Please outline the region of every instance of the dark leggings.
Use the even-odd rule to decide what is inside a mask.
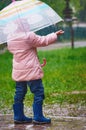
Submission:
[[[44,97],[44,88],[42,82],[42,80],[40,79],[36,80],[28,81],[24,81],[16,82],[16,89],[14,99],[14,103],[23,103],[25,96],[27,92],[27,86],[29,86],[30,90],[34,95],[34,103],[43,103]]]

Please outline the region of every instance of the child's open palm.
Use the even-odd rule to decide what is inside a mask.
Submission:
[[[64,31],[62,30],[60,30],[56,32],[56,35],[60,35],[64,33]]]

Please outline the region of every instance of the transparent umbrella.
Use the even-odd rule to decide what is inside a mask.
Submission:
[[[19,24],[21,25],[24,30],[26,36],[27,30],[26,32],[27,28],[29,31],[33,31],[35,32],[46,27],[53,25],[61,21],[63,21],[61,17],[49,6],[43,2],[42,2],[38,0],[24,0],[18,1],[12,0],[12,3],[10,4],[6,7],[0,11],[0,44],[4,43],[8,41],[8,38],[7,38],[10,33],[11,35],[11,36],[15,34]],[[24,22],[22,22],[22,21],[23,18],[23,21],[26,21]],[[12,38],[14,38],[13,36]]]

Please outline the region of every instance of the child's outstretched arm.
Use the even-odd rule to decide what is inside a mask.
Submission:
[[[30,44],[34,47],[42,47],[47,46],[56,42],[57,41],[57,37],[65,32],[63,30],[59,30],[59,31],[54,32],[56,33],[51,33],[45,36],[41,36],[37,35],[34,33],[31,34],[32,44]]]

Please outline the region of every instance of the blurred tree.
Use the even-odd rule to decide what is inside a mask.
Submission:
[[[86,0],[80,0],[80,5],[81,7],[79,12],[77,12],[77,16],[79,17],[80,21],[85,22],[86,22]]]
[[[70,5],[73,10],[74,14],[74,16],[78,17],[80,19],[78,20],[84,21],[82,20],[86,21],[86,0],[79,0],[73,1],[75,0],[70,0]],[[41,0],[51,6],[56,12],[58,12],[59,15],[63,17],[63,11],[65,7],[65,0]]]
[[[10,3],[11,3],[11,0],[0,0],[0,11],[2,9]]]

